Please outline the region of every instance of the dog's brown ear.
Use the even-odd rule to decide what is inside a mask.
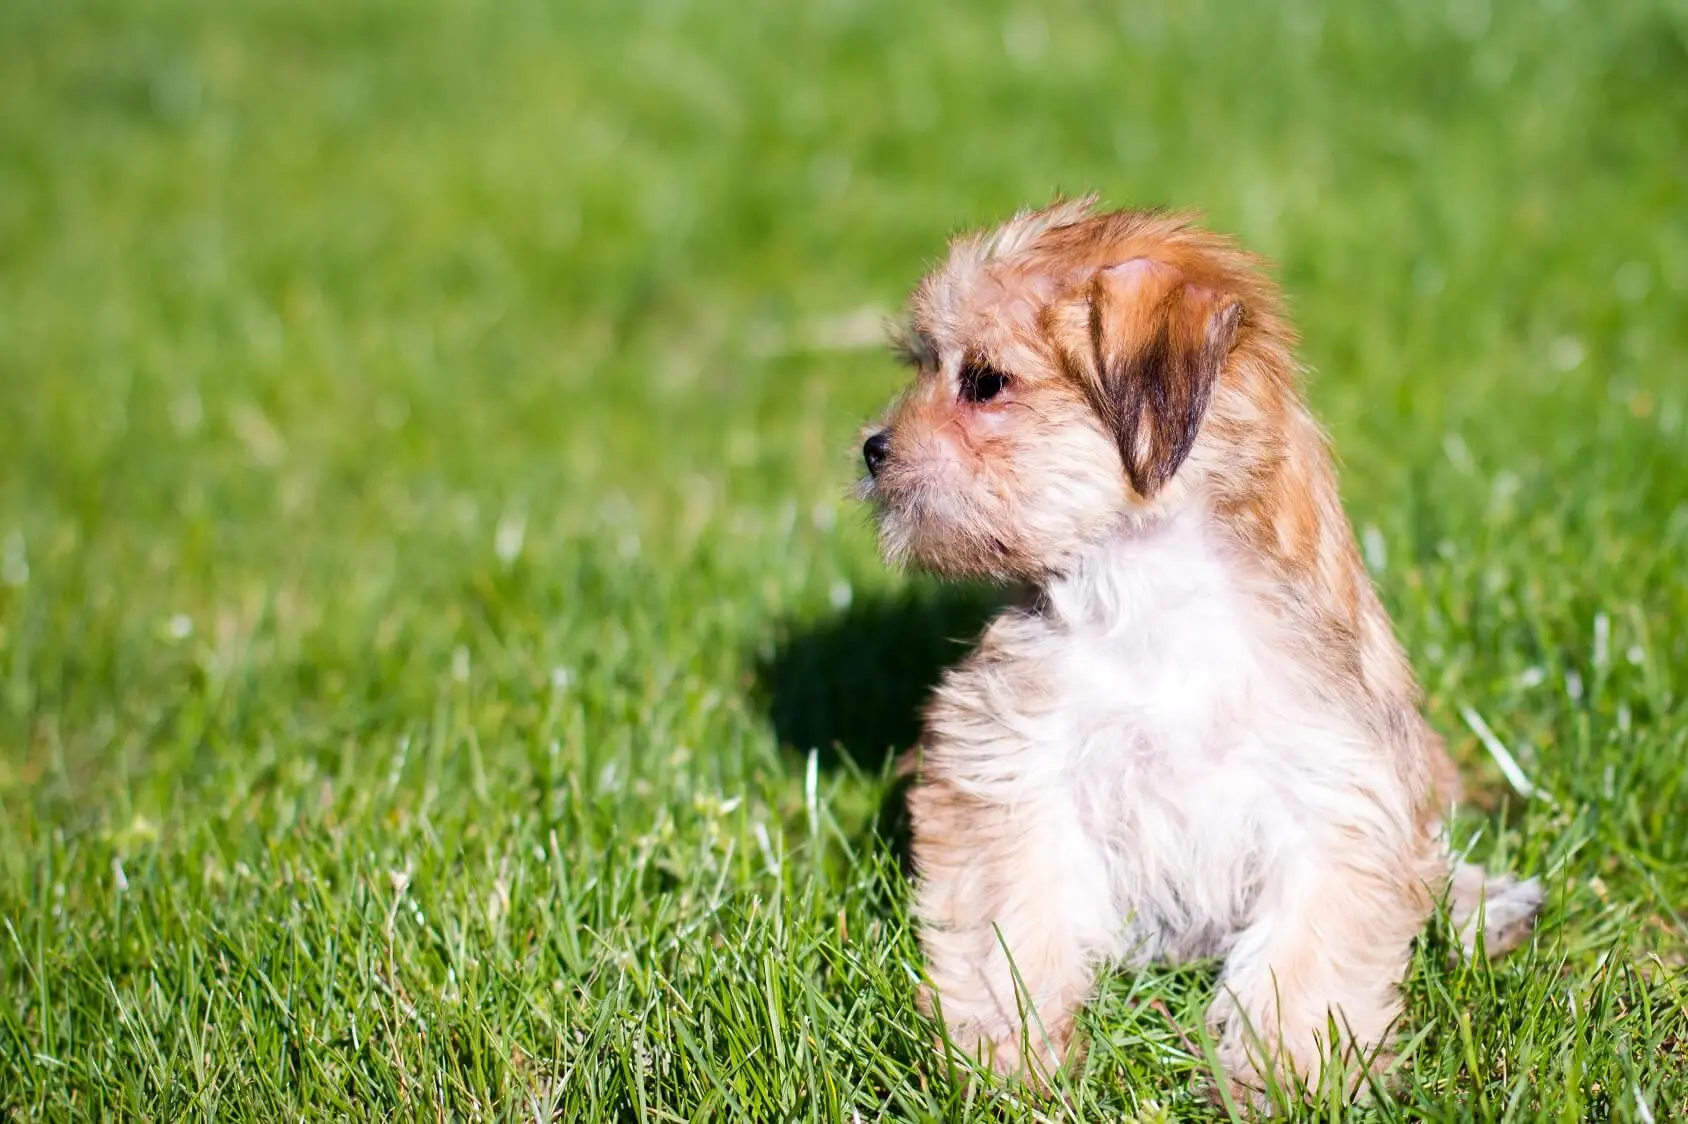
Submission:
[[[1093,388],[1096,408],[1116,439],[1133,488],[1148,499],[1166,485],[1189,455],[1201,427],[1215,383],[1235,341],[1244,309],[1233,296],[1187,282],[1173,267],[1141,258],[1097,271],[1090,294],[1090,328],[1098,383]]]

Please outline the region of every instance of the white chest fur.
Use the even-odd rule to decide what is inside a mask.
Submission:
[[[1268,882],[1294,872],[1304,856],[1329,847],[1333,830],[1378,816],[1370,793],[1385,785],[1382,762],[1343,715],[1319,708],[1294,638],[1276,626],[1235,573],[1198,515],[1189,515],[1101,547],[1071,574],[1049,586],[1043,614],[1002,623],[1016,634],[1008,647],[1021,665],[991,695],[1000,721],[1016,735],[996,742],[998,753],[974,759],[975,779],[1001,799],[1073,825],[1064,833],[1075,868],[1100,873],[1120,925],[1114,952],[1127,960],[1217,955],[1247,923]]]
[[[1188,753],[1209,760],[1223,729],[1272,696],[1286,693],[1290,670],[1274,660],[1270,640],[1196,515],[1190,515],[1102,545],[1071,574],[1049,585],[1047,624],[1060,638],[1048,646],[1049,667],[1069,704],[1063,708],[1076,725],[1071,735],[1089,741],[1088,726],[1098,719],[1116,731],[1123,724],[1145,743],[1140,748],[1169,763]]]

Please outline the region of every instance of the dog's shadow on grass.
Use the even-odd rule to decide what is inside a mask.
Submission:
[[[893,761],[916,745],[923,706],[944,670],[960,661],[988,621],[1010,596],[1005,590],[979,586],[916,584],[894,594],[860,598],[831,617],[781,622],[770,646],[757,655],[755,671],[757,694],[783,747],[805,756],[813,752],[822,771],[847,770],[871,777],[889,776]],[[904,808],[906,783],[893,783],[881,805],[875,829],[907,864],[907,829]]]

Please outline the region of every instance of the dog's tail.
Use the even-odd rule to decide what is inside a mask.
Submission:
[[[1455,860],[1448,896],[1451,916],[1467,958],[1474,953],[1478,931],[1482,930],[1485,953],[1491,959],[1500,957],[1528,939],[1545,898],[1545,890],[1536,878],[1520,879],[1507,875],[1489,875],[1477,864]],[[1461,800],[1463,787],[1459,771],[1440,736],[1427,731],[1432,783],[1437,804],[1447,809]]]
[[[1491,959],[1504,955],[1529,938],[1545,897],[1544,888],[1536,878],[1520,879],[1505,875],[1490,875],[1475,863],[1461,862],[1455,866],[1449,890],[1449,901],[1451,916],[1466,955],[1474,955],[1479,929],[1483,935],[1484,952]]]

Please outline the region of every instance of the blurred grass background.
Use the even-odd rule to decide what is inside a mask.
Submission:
[[[1536,947],[1496,968],[1446,968],[1432,939],[1414,972],[1399,1093],[1363,1112],[1374,1119],[1664,1119],[1688,1110],[1687,594],[1688,9],[1682,3],[982,3],[946,10],[874,0],[659,2],[12,0],[0,7],[0,1114],[56,1118],[893,1119],[1203,1118],[1202,1061],[1186,1048],[1213,983],[1199,970],[1111,980],[1086,1027],[1096,1043],[1063,1108],[951,1082],[917,1018],[887,753],[907,740],[920,691],[984,611],[979,600],[884,571],[850,500],[856,432],[900,382],[877,331],[948,234],[1064,192],[1196,209],[1276,261],[1305,335],[1311,398],[1331,427],[1367,555],[1478,797],[1461,830],[1481,858],[1543,876],[1554,894]],[[1549,799],[1518,800],[1471,733],[1466,710],[1487,722]]]

